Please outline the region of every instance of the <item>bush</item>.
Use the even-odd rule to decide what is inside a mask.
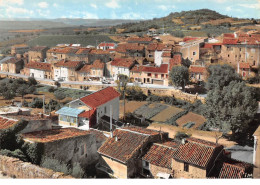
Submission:
[[[49,92],[53,93],[55,90],[56,89],[52,86],[48,89],[48,93]]]
[[[2,149],[4,150],[0,150],[0,155],[3,155],[16,158],[20,159],[21,161],[28,162],[27,158],[23,152],[19,149],[17,149],[13,151],[8,150],[6,149]]]
[[[37,85],[37,82],[34,77],[29,77],[28,79],[28,83],[30,86]]]
[[[82,168],[79,163],[74,163],[76,164],[73,164],[71,175],[76,178],[83,178],[85,174],[84,170]]]
[[[43,106],[43,100],[39,98],[36,97],[36,99],[35,97],[31,103],[29,103],[29,107],[34,108],[42,108]]]
[[[45,157],[44,157],[41,162],[40,166],[44,168],[47,168],[57,172],[61,172],[67,175],[71,174],[71,170],[69,169],[68,165],[56,159]]]

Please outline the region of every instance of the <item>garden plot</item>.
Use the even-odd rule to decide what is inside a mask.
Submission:
[[[202,125],[202,124],[206,122],[205,116],[204,118],[203,116],[190,112],[189,113],[183,116],[177,120],[176,119],[176,123],[177,123],[179,127],[193,128],[195,129]]]
[[[151,118],[152,121],[157,122],[165,122],[171,118],[175,116],[179,113],[183,111],[183,109],[172,106],[170,107],[169,107],[165,109],[159,113],[155,116]]]
[[[145,101],[126,101],[126,104],[125,109],[126,113],[130,112],[131,113],[133,112],[144,105],[148,103]],[[124,116],[123,115],[124,107],[124,103],[121,99],[120,102],[120,117]]]
[[[142,106],[142,107],[139,108],[134,111],[134,114],[140,115],[146,118],[146,119],[150,119],[165,109],[169,107],[170,106],[158,103],[150,103],[152,104],[147,104]]]

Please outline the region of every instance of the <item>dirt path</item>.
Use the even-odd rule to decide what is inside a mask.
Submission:
[[[208,131],[204,131],[192,129],[183,128],[169,125],[163,124],[153,123],[147,128],[149,129],[160,130],[166,132],[168,132],[170,138],[174,138],[177,132],[183,132],[189,134],[191,134],[191,136],[196,138],[205,140],[213,142],[216,142],[216,138],[215,137],[217,133],[218,135],[221,133],[212,132]],[[230,141],[226,139],[222,138],[217,142],[225,147],[229,147],[234,145],[238,143],[231,141]]]

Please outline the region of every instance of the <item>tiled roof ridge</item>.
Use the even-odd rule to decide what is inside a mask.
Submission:
[[[152,135],[141,133],[139,132],[126,129],[123,129],[126,127],[122,128],[116,128],[119,130],[131,132],[133,133],[142,135],[146,136],[150,136]]]
[[[160,146],[174,150],[177,149],[170,146],[164,145],[161,143],[152,143],[155,145]]]
[[[197,138],[188,138],[187,141],[191,143],[195,143],[198,144],[202,146],[210,147],[211,148],[215,148],[221,146],[220,144],[216,144],[215,143],[208,141],[205,142],[212,143],[212,145],[214,145],[215,144],[215,146],[208,145],[210,144],[200,142],[200,140],[203,141],[205,141]],[[196,140],[193,140],[194,139]]]
[[[20,121],[18,120],[13,118],[2,116],[0,114],[0,118],[6,119],[14,121]]]

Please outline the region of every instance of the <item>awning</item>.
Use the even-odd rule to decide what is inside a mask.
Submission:
[[[85,111],[83,109],[79,109],[67,107],[63,107],[57,111],[56,114],[58,114],[74,117],[78,117],[79,114]]]

